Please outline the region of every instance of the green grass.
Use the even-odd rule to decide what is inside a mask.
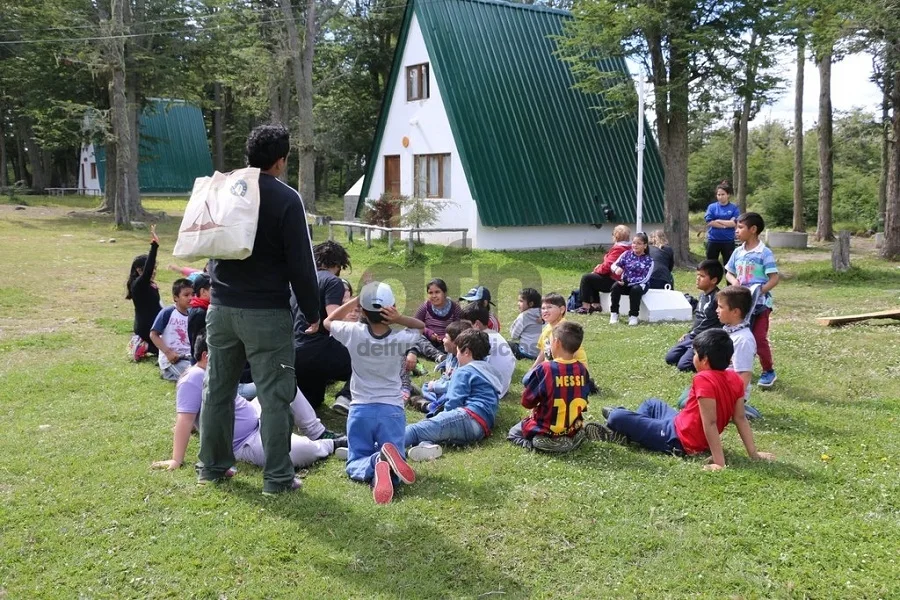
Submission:
[[[147,231],[111,232],[109,219],[38,218],[26,210],[0,216],[0,407],[0,598],[264,598],[681,598],[890,598],[900,596],[897,574],[900,531],[900,363],[898,322],[873,322],[836,329],[818,327],[815,316],[895,308],[900,290],[900,271],[891,264],[854,256],[854,270],[836,277],[824,259],[780,263],[788,279],[777,288],[771,335],[780,380],[770,392],[754,391],[753,402],[766,417],[753,425],[758,447],[778,454],[775,464],[748,461],[733,427],[724,434],[729,468],[718,474],[704,472],[698,459],[681,460],[617,446],[590,444],[570,456],[552,457],[522,451],[505,442],[505,431],[523,416],[517,382],[502,406],[493,437],[418,468],[419,483],[402,490],[393,505],[375,507],[367,487],[350,482],[335,459],[311,467],[301,494],[275,499],[262,498],[260,470],[243,464],[235,480],[221,488],[197,488],[192,470],[150,472],[149,462],[170,455],[175,387],[160,380],[154,364],[130,364],[124,357],[133,310],[124,297],[124,281],[132,257],[147,250]],[[368,271],[391,282],[407,312],[424,298],[424,281],[441,275],[455,293],[483,281],[492,284],[505,328],[515,316],[515,293],[526,284],[567,294],[599,257],[594,251],[470,252],[426,246],[413,261],[377,241],[371,250],[359,241],[350,246],[353,284]],[[662,354],[687,328],[677,324],[612,328],[603,316],[571,317],[586,326],[591,371],[602,391],[590,400],[595,417],[604,404],[634,406],[650,395],[674,400],[691,379],[662,364]],[[164,290],[176,275],[166,269],[178,221],[161,222],[160,288]],[[692,272],[677,272],[678,289],[693,291]],[[341,419],[326,409],[321,416],[332,427],[343,428]],[[188,461],[196,459],[197,439],[188,448]]]

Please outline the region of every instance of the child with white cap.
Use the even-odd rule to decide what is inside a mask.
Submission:
[[[350,387],[352,398],[347,423],[348,451],[346,471],[351,479],[368,482],[372,485],[374,502],[381,504],[390,502],[398,480],[408,484],[415,482],[415,471],[406,463],[404,441],[406,423],[398,365],[411,347],[419,340],[425,325],[421,320],[401,315],[396,309],[394,295],[389,285],[374,281],[365,285],[357,298],[353,298],[331,313],[322,323],[333,337],[347,348],[351,358],[352,372]],[[342,320],[356,308],[362,308],[359,322],[346,322]],[[402,325],[408,329],[393,330],[391,324]]]

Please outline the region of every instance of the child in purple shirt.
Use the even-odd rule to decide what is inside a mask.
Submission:
[[[634,236],[632,242],[632,249],[623,253],[612,266],[612,271],[621,276],[620,280],[613,285],[610,295],[610,324],[618,324],[620,299],[623,294],[628,294],[630,302],[628,324],[633,326],[638,324],[641,299],[648,289],[648,284],[653,268],[653,259],[647,254],[649,243],[647,235],[641,232]]]

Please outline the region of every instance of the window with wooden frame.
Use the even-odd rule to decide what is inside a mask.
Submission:
[[[414,155],[414,177],[415,181],[414,196],[422,198],[451,198],[450,177],[450,154],[434,154],[432,155]]]
[[[406,67],[407,85],[407,101],[414,101],[427,99],[429,96],[429,63],[415,65]]]

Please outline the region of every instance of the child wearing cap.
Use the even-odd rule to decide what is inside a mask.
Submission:
[[[391,501],[395,485],[401,481],[408,484],[415,482],[415,473],[406,462],[404,441],[406,421],[397,364],[420,338],[425,325],[422,321],[402,315],[397,311],[392,290],[386,283],[374,281],[364,286],[357,298],[353,298],[331,313],[322,323],[334,339],[345,346],[350,354],[352,371],[350,386],[352,398],[347,422],[348,452],[346,471],[350,479],[371,483],[375,503],[383,504]],[[357,308],[362,308],[359,323],[344,322],[344,318]],[[394,330],[389,325],[397,323],[408,329]]]
[[[465,296],[460,297],[460,300],[473,303],[483,307],[489,311],[489,318],[488,329],[492,331],[501,332],[501,327],[500,322],[496,315],[490,310],[490,306],[495,304],[491,300],[491,293],[489,289],[483,286],[479,286],[471,289]]]

